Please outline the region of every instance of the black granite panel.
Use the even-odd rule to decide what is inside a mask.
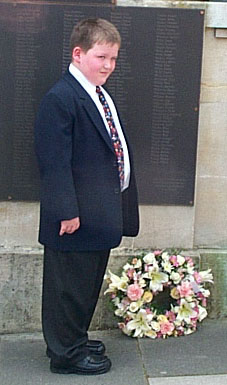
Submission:
[[[117,103],[123,122],[134,151],[140,203],[145,204],[160,204],[193,205],[194,192],[199,104],[204,11],[179,9],[126,7],[111,7],[96,5],[65,4],[61,3],[36,4],[0,3],[0,95],[1,99],[0,116],[0,199],[39,200],[39,177],[33,147],[33,128],[36,111],[42,97],[66,68],[70,60],[69,47],[69,39],[73,25],[84,17],[101,17],[111,20],[118,28],[122,37],[122,45],[116,70],[108,82],[107,87]]]

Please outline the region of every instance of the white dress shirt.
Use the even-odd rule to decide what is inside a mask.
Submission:
[[[122,192],[129,186],[130,176],[130,164],[128,150],[127,146],[121,126],[119,120],[117,112],[113,101],[108,93],[100,86],[101,90],[103,93],[110,108],[115,125],[123,148],[124,160],[124,182]],[[83,74],[80,70],[71,63],[69,67],[69,71],[76,79],[90,96],[95,104],[102,118],[109,135],[110,135],[110,131],[105,115],[103,107],[99,99],[99,97],[96,91],[96,86],[89,82],[87,78]]]

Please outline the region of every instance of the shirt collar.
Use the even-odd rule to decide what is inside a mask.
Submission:
[[[91,83],[78,68],[71,63],[70,63],[69,67],[69,71],[71,74],[81,85],[88,93],[89,94],[96,93],[96,86]]]

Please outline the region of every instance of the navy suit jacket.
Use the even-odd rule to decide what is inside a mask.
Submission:
[[[41,179],[41,202],[39,242],[53,249],[65,251],[101,250],[108,249],[118,246],[123,235],[130,236],[137,235],[139,227],[137,196],[133,166],[130,148],[129,149],[131,168],[131,176],[129,188],[121,193],[116,159],[111,140],[98,110],[91,98],[79,83],[67,70],[64,75],[47,94],[42,101],[37,117],[35,127],[35,144]],[[59,237],[60,221],[80,217],[80,228],[72,234],[65,234]]]

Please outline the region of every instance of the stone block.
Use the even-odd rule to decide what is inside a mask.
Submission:
[[[227,85],[227,74],[226,57],[227,59],[226,52],[226,39],[216,38],[214,34],[214,28],[206,28],[204,43],[204,49],[202,77],[202,84],[215,85]]]
[[[40,330],[41,326],[40,322],[41,318],[41,306],[42,264],[42,255],[40,252],[36,253],[22,252],[24,253],[7,253],[5,252],[0,254],[1,273],[0,280],[0,306],[1,310],[0,315],[0,333],[11,333],[30,332]]]
[[[217,28],[226,28],[227,26],[227,4],[219,2],[219,4],[211,2],[207,4],[206,15],[206,24],[208,27]]]
[[[134,248],[169,248],[173,247],[180,248],[191,248],[193,244],[193,234],[194,212],[194,207],[174,206],[140,206],[141,227],[140,232],[134,241]]]
[[[7,240],[7,220],[7,202],[0,202],[0,220],[1,224],[0,229],[0,247],[4,247],[5,243]]]
[[[214,284],[208,286],[211,292],[211,296],[208,302],[208,313],[210,318],[215,318],[217,319],[227,317],[227,278],[226,280],[227,274],[227,249],[225,250],[219,250],[213,251],[205,250],[200,252],[201,258],[201,264],[200,269],[205,270],[211,267],[214,278]]]
[[[212,176],[208,177],[202,177],[198,178],[197,187],[195,225],[194,247],[210,247],[214,248],[216,247],[223,248],[227,247],[227,226],[226,203],[227,179],[226,177],[219,177]]]
[[[199,139],[198,147],[197,168],[197,175],[200,177],[220,177],[227,176],[227,150],[226,152],[227,144],[227,103],[202,103],[200,109]],[[197,204],[201,204],[199,200]]]
[[[39,202],[32,203],[26,202],[0,202],[0,219],[1,223],[0,234],[0,246],[7,247],[38,247],[38,240],[39,210]]]
[[[227,85],[223,84],[214,84],[202,83],[201,87],[200,102],[203,103],[222,103],[227,100]]]

